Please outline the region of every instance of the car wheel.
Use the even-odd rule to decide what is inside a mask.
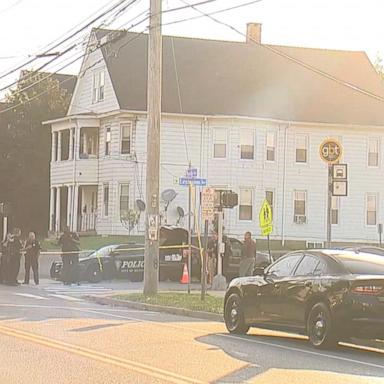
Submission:
[[[309,338],[309,342],[316,348],[323,349],[327,349],[334,348],[338,344],[338,340],[335,334],[335,329],[334,324],[329,308],[323,303],[316,303],[311,309],[308,316],[307,321],[307,333]]]
[[[241,300],[241,297],[236,293],[232,293],[227,299],[225,304],[224,313],[224,318],[227,330],[231,333],[240,334],[246,334],[250,327],[245,323]]]
[[[90,267],[89,267],[87,271],[87,281],[91,283],[97,283],[103,280],[103,274],[101,270],[100,269],[99,265],[94,265]]]

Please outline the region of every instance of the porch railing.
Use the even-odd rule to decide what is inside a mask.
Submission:
[[[84,213],[78,216],[78,231],[81,232],[92,231],[96,229],[96,221],[97,217],[96,213]]]

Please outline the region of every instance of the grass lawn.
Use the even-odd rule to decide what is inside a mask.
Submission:
[[[159,293],[155,296],[151,297],[147,297],[140,293],[136,293],[121,295],[114,295],[113,298],[118,299],[158,305],[181,308],[199,311],[210,312],[219,314],[223,314],[223,298],[209,295],[206,295],[205,302],[201,301],[200,294],[192,293],[191,294],[178,292],[174,293],[168,292],[170,293]]]
[[[99,236],[88,236],[80,237],[80,246],[82,250],[94,250],[106,245],[115,244],[120,244],[124,243],[133,242],[143,243],[144,241],[143,236],[130,236],[109,236],[105,237]],[[45,251],[54,250],[58,250],[61,248],[57,244],[57,239],[47,239],[41,242],[42,248]]]

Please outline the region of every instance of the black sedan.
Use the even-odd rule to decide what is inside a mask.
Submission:
[[[328,348],[334,346],[340,341],[351,337],[376,339],[384,338],[384,257],[374,254],[342,250],[312,250],[292,252],[280,258],[264,270],[258,269],[255,276],[234,279],[230,284],[225,295],[224,308],[224,318],[228,332],[244,334],[253,326],[276,329],[282,329],[308,335],[310,343],[317,348]]]

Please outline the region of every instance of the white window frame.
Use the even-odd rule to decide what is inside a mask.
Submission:
[[[368,137],[367,140],[367,166],[370,168],[378,168],[380,165],[380,138],[378,137]],[[375,152],[370,152],[370,145],[373,140],[376,142],[377,148],[377,164],[375,165],[370,165],[370,155],[371,153],[374,154]]]
[[[308,134],[302,133],[296,133],[295,138],[295,163],[298,164],[308,164],[308,160],[309,150],[308,152],[309,141]],[[304,149],[306,154],[306,158],[305,161],[298,161],[297,154],[297,150],[299,150],[300,149]],[[299,148],[298,143],[298,139],[301,139],[299,138],[303,138],[305,143],[305,148]]]
[[[379,194],[371,192],[373,193],[367,193],[365,197],[365,223],[367,227],[376,227],[376,226],[378,222],[378,204],[379,198],[378,200],[378,195]],[[369,224],[368,221],[368,198],[370,197],[374,197],[375,199],[375,223],[373,224]]]
[[[227,128],[221,127],[217,127],[213,128],[213,146],[212,151],[213,149],[213,155],[212,153],[213,158],[219,160],[226,159],[228,154],[228,132]],[[216,157],[215,154],[215,146],[218,145],[225,145],[225,155],[222,157]],[[221,139],[217,140],[216,135],[218,131],[221,131],[225,133],[225,138],[224,140],[220,138]]]
[[[92,81],[92,103],[95,104],[104,101],[105,95],[105,71],[106,70],[102,69],[101,70],[97,70],[93,72]]]
[[[277,136],[276,131],[267,131],[266,136],[265,150],[266,162],[271,163],[272,163],[276,162],[277,156],[277,145],[276,147],[277,141]],[[271,136],[273,137],[273,145],[274,151],[273,149],[274,156],[273,160],[268,159],[268,137]]]
[[[110,195],[111,189],[109,183],[103,183],[103,208],[102,206],[103,212],[103,217],[109,217],[110,213]],[[108,198],[106,201],[105,196],[105,190],[108,189]]]
[[[111,125],[105,125],[104,136],[104,154],[105,156],[109,156],[111,155],[112,137],[112,129]],[[109,153],[107,153],[107,142],[109,142]],[[109,131],[109,141],[107,140],[108,138],[108,129]]]
[[[128,183],[119,183],[119,213],[121,218],[122,210],[122,196],[127,196],[128,204],[127,211],[129,211],[130,197],[130,184]],[[128,193],[127,195],[123,195],[122,192],[123,187],[128,187]]]
[[[128,155],[132,154],[132,146],[133,130],[133,126],[132,122],[124,122],[120,123],[120,154],[124,155]],[[123,128],[127,126],[129,126],[129,144],[130,142],[129,148],[129,152],[123,153]]]
[[[296,224],[307,224],[308,222],[308,200],[307,191],[305,190],[294,190],[293,193],[293,222]],[[295,206],[296,196],[297,193],[304,193],[304,200],[305,204],[304,207],[304,214],[297,214],[295,210]],[[300,216],[304,217],[303,218],[301,222],[299,216]],[[299,201],[303,201],[301,200],[296,200]]]
[[[240,147],[240,160],[251,161],[255,159],[255,131],[252,129],[245,128],[241,128],[239,129]],[[252,146],[252,157],[248,158],[242,156],[243,151],[242,153],[243,146]],[[245,135],[245,137],[250,136],[251,136],[251,138],[250,142],[246,141],[244,141],[244,136],[241,135]]]
[[[331,218],[330,216],[332,226],[338,226],[340,223],[340,197],[338,196],[332,196],[331,207]],[[337,211],[337,223],[333,223],[332,220],[332,211]],[[335,207],[336,205],[336,209]]]
[[[239,221],[244,222],[252,222],[254,217],[254,192],[253,188],[247,187],[240,187],[239,190],[239,200],[238,217]],[[251,210],[251,218],[242,219],[240,215],[241,215],[241,206],[248,206],[249,208],[249,204],[241,204],[242,200],[242,191],[250,191],[251,193],[251,206],[250,204]]]

